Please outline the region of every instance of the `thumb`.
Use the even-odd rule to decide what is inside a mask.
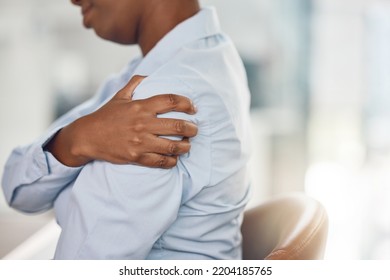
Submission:
[[[131,100],[134,93],[134,91],[139,84],[146,78],[146,76],[134,75],[130,80],[116,95],[116,96],[127,99]]]

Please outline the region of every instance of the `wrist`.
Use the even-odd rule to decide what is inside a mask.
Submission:
[[[83,143],[83,137],[80,132],[81,131],[78,127],[78,123],[76,119],[76,121],[70,124],[59,131],[47,144],[44,149],[50,152],[58,161],[67,166],[74,167],[78,167],[87,164],[91,159],[87,156],[85,147],[85,143]]]
[[[88,138],[85,134],[86,130],[83,125],[83,118],[80,118],[69,125],[65,127],[63,132],[67,136],[63,138],[68,142],[63,144],[68,146],[68,152],[70,156],[68,159],[72,161],[72,165],[77,165],[79,166],[84,165],[93,160],[91,156],[90,158],[89,151]]]

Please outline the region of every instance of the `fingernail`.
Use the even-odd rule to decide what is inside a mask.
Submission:
[[[193,110],[196,114],[198,111],[197,106],[196,105],[192,103]]]

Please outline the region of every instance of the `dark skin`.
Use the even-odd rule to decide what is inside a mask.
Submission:
[[[187,153],[190,149],[190,144],[188,138],[193,137],[197,134],[197,127],[193,123],[175,119],[157,118],[158,114],[174,111],[195,114],[196,109],[188,98],[182,96],[171,94],[158,95],[144,100],[133,101],[131,98],[135,89],[145,77],[135,76],[111,100],[98,110],[73,122],[59,131],[44,148],[49,151],[63,164],[74,167],[84,165],[93,160],[102,160],[117,164],[133,164],[151,167],[170,168],[176,165],[178,156]],[[122,44],[138,44],[144,56],[151,50],[160,39],[179,23],[198,12],[199,8],[198,1],[188,0],[116,0],[72,0],[73,4],[80,6],[83,14],[83,22],[85,27],[94,29],[96,34],[101,38]],[[183,141],[176,141],[165,139],[158,136],[181,136]]]

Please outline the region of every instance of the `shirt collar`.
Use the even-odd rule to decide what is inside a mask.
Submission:
[[[173,56],[178,52],[181,47],[191,42],[220,33],[220,27],[218,18],[215,9],[212,7],[207,7],[201,9],[197,14],[179,24],[161,39],[151,51],[143,58],[138,66],[135,70],[134,73],[138,75],[148,76],[168,61]]]

